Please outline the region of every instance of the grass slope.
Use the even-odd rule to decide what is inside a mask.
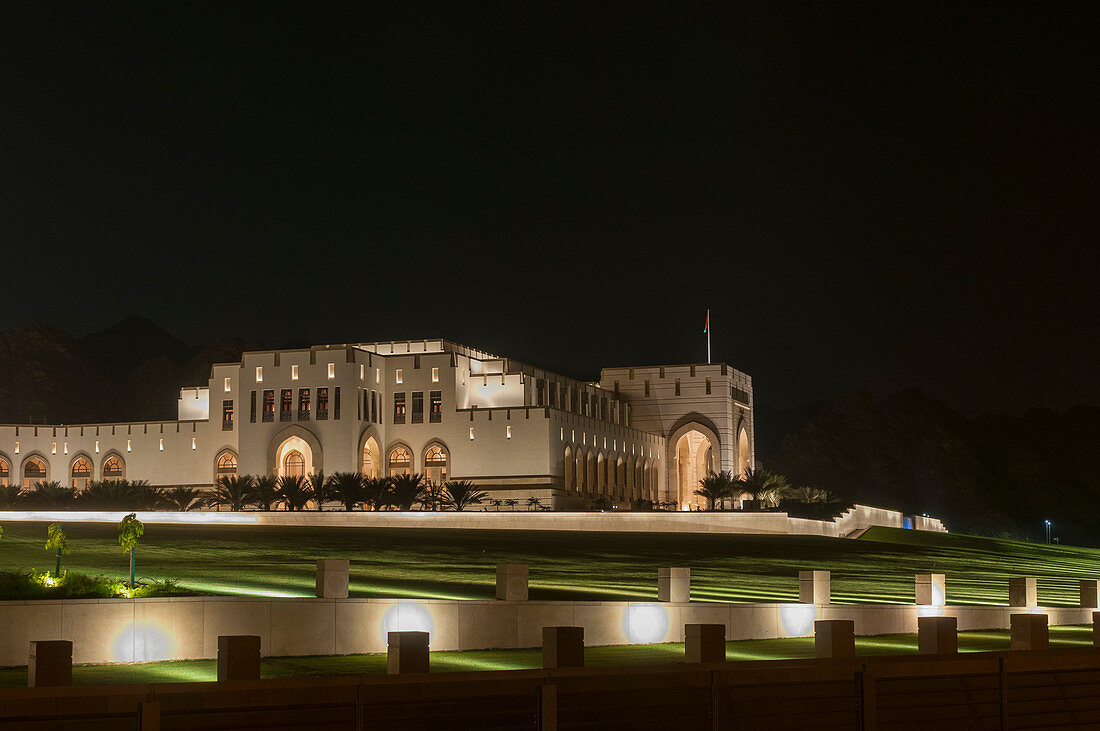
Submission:
[[[75,666],[73,678],[74,685],[216,681],[216,660],[199,660],[125,664]],[[382,654],[364,655],[263,658],[261,670],[262,678],[277,678],[377,674],[386,673],[386,656]],[[529,669],[541,667],[541,650],[536,649],[498,650],[431,653],[431,672]],[[684,646],[681,642],[660,644],[585,648],[585,663],[589,666],[683,662]],[[814,654],[813,637],[766,640],[727,642],[727,660],[810,659]],[[856,652],[861,656],[916,653],[916,635],[884,635],[856,638]],[[1002,651],[1009,649],[1009,635],[1006,631],[959,632],[959,652]],[[1084,626],[1050,627],[1051,647],[1092,646],[1092,628]],[[0,687],[25,687],[27,682],[26,667],[0,669]]]
[[[1100,550],[888,529],[871,529],[859,540],[796,536],[613,534],[519,531],[461,531],[457,530],[148,525],[137,555],[138,577],[175,580],[182,586],[202,593],[283,596],[313,596],[315,559],[324,557],[352,559],[352,596],[482,599],[493,598],[496,563],[528,563],[531,567],[531,599],[655,600],[658,566],[689,566],[692,570],[692,597],[698,601],[796,601],[798,570],[810,568],[832,570],[833,600],[838,603],[912,602],[914,573],[935,572],[948,574],[947,601],[960,604],[1006,604],[1009,575],[1038,576],[1040,604],[1055,606],[1076,603],[1078,578],[1100,579]],[[68,523],[66,527],[72,548],[64,567],[89,573],[126,578],[127,560],[117,543],[116,527],[110,524]],[[0,545],[0,572],[52,568],[52,556],[44,549],[45,523],[7,523]]]

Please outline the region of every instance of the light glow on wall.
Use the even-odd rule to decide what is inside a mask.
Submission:
[[[780,636],[785,637],[797,637],[813,635],[814,627],[814,622],[816,618],[816,606],[808,604],[784,604],[779,606]]]
[[[429,643],[430,645],[435,628],[435,622],[430,609],[427,605],[416,603],[398,603],[386,611],[380,623],[380,632],[382,645],[386,647],[389,632],[414,631],[429,632]]]
[[[629,604],[623,611],[622,625],[624,633],[631,644],[650,644],[665,640],[671,625],[668,608],[657,604]]]

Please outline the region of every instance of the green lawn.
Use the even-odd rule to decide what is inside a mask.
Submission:
[[[212,660],[74,666],[74,685],[85,685],[216,680],[216,662]],[[262,677],[272,678],[374,674],[386,673],[386,658],[384,654],[366,655],[263,658]],[[431,666],[432,672],[527,669],[541,667],[541,651],[537,649],[517,649],[456,652],[432,652]],[[585,648],[586,666],[682,662],[684,650],[682,642],[660,644]],[[813,637],[727,642],[727,660],[805,659],[814,656]],[[904,654],[916,652],[916,635],[884,635],[855,638],[858,655]],[[1009,645],[1008,631],[959,632],[960,652],[1008,650]],[[1092,646],[1092,626],[1050,627],[1051,647]],[[26,667],[0,669],[0,687],[26,687]]]
[[[200,593],[311,597],[314,584],[314,559],[322,557],[352,559],[352,596],[492,599],[495,563],[530,563],[532,599],[655,599],[657,566],[691,566],[694,601],[795,601],[798,569],[830,569],[834,603],[912,602],[914,573],[936,572],[948,575],[947,602],[962,604],[1006,604],[1008,576],[1027,575],[1039,577],[1039,603],[1051,606],[1075,604],[1078,578],[1100,579],[1100,550],[888,529],[873,529],[859,540],[796,536],[697,535],[346,528],[283,528],[252,526],[190,526],[149,524],[137,556],[139,577],[170,579]],[[64,565],[80,572],[125,577],[127,565],[112,524],[70,523],[65,525],[73,550]],[[45,523],[6,523],[0,545],[0,571],[52,569],[52,556],[44,549]]]

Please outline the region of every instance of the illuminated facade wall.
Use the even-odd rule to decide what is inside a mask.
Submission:
[[[382,476],[405,471],[428,473],[435,479],[471,479],[500,499],[539,497],[547,507],[580,507],[598,500],[625,506],[635,499],[668,500],[668,437],[702,413],[721,447],[720,466],[735,462],[735,428],[752,438],[751,385],[746,376],[721,365],[723,387],[697,393],[693,382],[682,384],[683,397],[670,396],[660,387],[646,395],[622,368],[605,370],[599,383],[588,383],[443,340],[428,340],[322,346],[306,349],[245,353],[240,363],[214,365],[208,384],[181,390],[177,422],[54,426],[0,425],[0,458],[8,467],[8,481],[23,481],[28,458],[45,468],[47,480],[71,483],[74,458],[84,456],[92,465],[92,479],[104,479],[106,458],[114,457],[128,479],[144,479],[155,485],[212,485],[220,474],[269,474],[356,471]],[[731,383],[747,388],[749,403],[740,405],[731,395]],[[678,366],[686,373],[720,366]]]

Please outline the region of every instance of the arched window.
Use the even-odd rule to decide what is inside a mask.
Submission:
[[[441,484],[447,480],[448,468],[448,452],[440,445],[432,445],[425,451],[424,460],[424,472],[429,483],[436,484]]]
[[[104,480],[121,480],[124,475],[124,465],[121,459],[116,456],[111,456],[104,462],[102,474]]]
[[[87,488],[92,476],[92,466],[88,459],[79,456],[72,464],[71,473],[71,484],[73,488],[83,489]]]
[[[218,475],[237,475],[238,464],[236,455],[228,451],[221,454],[218,460],[216,470]]]
[[[7,486],[10,481],[10,464],[4,459],[0,457],[0,486]]]
[[[294,476],[305,477],[305,460],[302,454],[296,450],[291,450],[286,456],[284,460],[284,469],[283,474],[287,476]]]
[[[568,445],[564,448],[563,463],[563,482],[566,490],[570,490],[575,488],[575,475],[574,464],[571,449]]]
[[[377,443],[373,437],[369,437],[364,443],[362,457],[362,467],[361,471],[365,478],[378,478],[381,474],[381,466],[379,455],[379,449]]]
[[[25,462],[23,470],[23,486],[30,489],[36,482],[47,479],[47,470],[44,461],[36,457],[32,457]]]
[[[403,446],[398,446],[393,449],[389,456],[389,476],[393,477],[404,474],[411,474],[412,470],[412,465],[411,454],[407,448]]]

